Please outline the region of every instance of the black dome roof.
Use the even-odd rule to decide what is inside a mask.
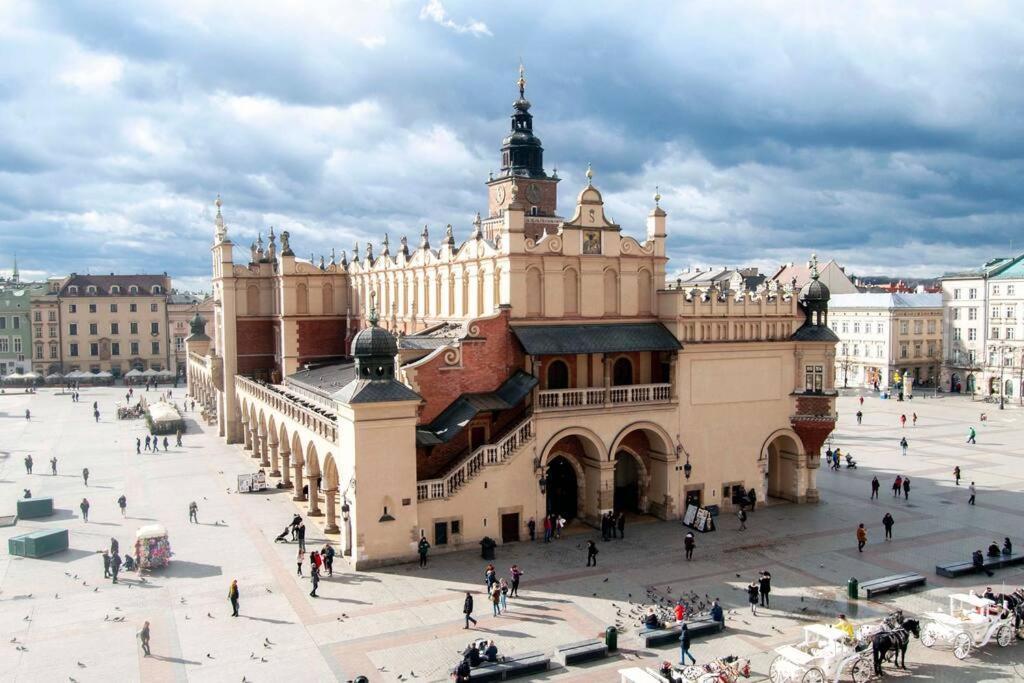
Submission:
[[[830,292],[827,286],[815,277],[803,287],[800,292],[800,300],[806,302],[828,302],[830,299]]]
[[[359,331],[353,341],[352,352],[355,357],[368,356],[383,356],[394,357],[398,352],[397,342],[394,336],[389,331],[376,326],[376,320],[371,320],[371,326]]]

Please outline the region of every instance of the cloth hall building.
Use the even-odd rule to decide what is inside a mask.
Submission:
[[[610,218],[590,173],[564,218],[558,211],[558,176],[546,171],[521,77],[509,132],[501,147],[501,171],[487,180],[488,209],[458,241],[451,226],[432,235],[425,226],[415,243],[388,241],[320,262],[297,258],[286,232],[249,246],[247,258],[237,262],[218,198],[213,249],[214,344],[197,313],[188,343],[188,386],[228,443],[237,443],[325,524],[358,569],[411,560],[422,536],[438,550],[474,547],[485,536],[502,543],[524,539],[528,521],[553,511],[594,525],[610,509],[677,520],[691,502],[728,511],[745,490],[798,503],[815,501],[819,450],[834,424],[835,336],[827,325],[828,288],[815,277],[795,297],[665,285],[667,214],[656,201],[637,237]]]

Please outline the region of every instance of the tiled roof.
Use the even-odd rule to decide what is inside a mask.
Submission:
[[[350,404],[422,400],[421,396],[404,384],[395,380],[377,380],[360,379],[352,381],[333,394],[333,398],[341,402]]]
[[[333,394],[355,379],[355,371],[354,364],[351,360],[299,371],[286,377],[285,384],[295,384],[303,388],[328,396]]]
[[[480,412],[510,409],[520,403],[538,383],[535,377],[519,369],[497,389],[492,392],[463,394],[450,405],[429,424],[417,428],[417,444],[423,446],[435,445],[450,441]]]
[[[806,323],[791,335],[790,339],[795,341],[818,342],[838,342],[839,338],[832,330],[823,325],[814,325]]]
[[[512,330],[528,354],[536,355],[611,353],[634,351],[677,351],[683,347],[675,337],[662,323],[625,323],[618,324],[539,325],[535,326],[513,326]]]
[[[170,285],[170,278],[165,275],[149,275],[145,274],[133,275],[80,275],[74,274],[64,282],[60,292],[60,296],[111,296],[110,291],[111,287],[115,285],[120,286],[121,292],[112,296],[123,296],[128,295],[129,288],[134,285],[140,289],[139,295],[149,295],[153,286],[161,286],[161,292],[156,296],[166,296]],[[97,288],[96,294],[86,294],[86,288],[91,285]],[[71,286],[78,286],[78,294],[68,294]]]

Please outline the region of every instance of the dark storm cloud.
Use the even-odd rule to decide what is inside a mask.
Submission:
[[[862,3],[849,5],[712,3],[467,3],[443,2],[247,4],[169,1],[150,3],[11,3],[0,6],[0,234],[25,268],[40,271],[168,270],[194,284],[209,273],[213,196],[222,194],[230,232],[240,246],[274,226],[291,230],[298,254],[351,248],[353,242],[417,234],[426,223],[438,234],[449,221],[463,238],[485,200],[483,181],[498,164],[497,148],[507,128],[519,56],[527,63],[528,89],[548,168],[560,167],[562,212],[568,213],[590,161],[613,217],[634,235],[640,233],[657,184],[669,214],[671,266],[757,264],[804,259],[811,250],[840,259],[856,272],[934,273],[969,266],[1003,253],[1022,227],[1024,26],[1013,4]]]

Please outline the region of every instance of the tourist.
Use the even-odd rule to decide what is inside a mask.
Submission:
[[[88,523],[88,515],[90,504],[87,498],[83,498],[80,504],[80,508],[84,522]]]
[[[536,531],[536,523],[535,519],[531,516],[527,524],[529,534],[531,543],[535,541]]]
[[[489,662],[498,662],[498,649],[494,641],[490,639],[483,653],[483,659]]]
[[[593,540],[587,540],[587,567],[593,566],[597,567],[597,559],[598,549]]]
[[[25,411],[25,418],[26,420],[30,420],[30,411],[31,410],[27,409]]]
[[[297,575],[302,578],[302,566],[304,562],[305,556],[305,552],[300,548],[297,552]]]
[[[168,439],[165,435],[163,439],[163,443],[164,451],[166,452],[168,451],[169,443]]]
[[[725,628],[724,610],[721,606],[718,598],[715,598],[710,611],[710,615],[713,621],[715,621],[721,624],[723,629]]]
[[[180,429],[176,432],[176,447],[182,447],[182,433]]]
[[[296,530],[297,537],[300,549],[305,551],[305,542],[306,528],[304,522],[300,522]]]
[[[148,434],[145,439],[145,449],[148,453],[150,450],[150,444],[151,438]]]
[[[749,503],[751,512],[755,511],[757,499],[757,494],[756,489],[752,488],[747,492],[747,499]]]
[[[232,617],[239,617],[239,600],[240,594],[238,586],[237,579],[233,579],[230,585],[228,597],[232,608]]]
[[[83,480],[86,486],[88,486],[89,471],[88,468],[83,468],[82,472]]]
[[[544,535],[543,539],[544,543],[550,542],[551,536],[551,519],[549,515],[545,515],[543,523],[543,531]]]
[[[500,590],[500,606],[502,611],[507,611],[507,598],[509,591],[509,587],[506,580],[503,576],[499,581],[498,586]]]
[[[752,615],[757,616],[757,612],[756,611],[759,599],[759,586],[756,581],[752,581],[747,587],[748,601],[750,605]]]
[[[653,607],[648,609],[648,614],[644,616],[643,624],[646,630],[657,630],[662,628],[662,624]]]
[[[426,567],[428,554],[430,548],[430,544],[425,537],[425,535],[421,535],[421,538],[418,544],[419,563],[419,567]]]
[[[832,458],[833,452],[830,446],[826,451],[825,454],[826,463],[829,467],[829,469],[832,469],[831,464],[832,466]]]
[[[967,443],[976,444],[976,431],[972,425],[969,429],[969,433]]]
[[[333,560],[335,555],[335,551],[333,547],[330,543],[326,543],[320,554],[323,561],[323,565],[329,576],[333,577]]]
[[[741,531],[746,530],[746,526],[745,523],[747,519],[747,515],[745,511],[741,507],[737,514],[739,522],[739,526],[738,530]]]
[[[959,486],[960,481],[961,477],[961,470],[958,465],[954,467],[953,473],[955,481],[955,486]]]
[[[902,437],[900,441],[900,446],[903,456],[907,456],[908,444],[906,437]]]
[[[893,496],[897,498],[901,491],[902,487],[902,475],[897,475],[892,486]]]
[[[490,590],[490,599],[492,603],[493,614],[496,616],[500,616],[501,612],[501,591],[498,584],[494,583]]]
[[[33,460],[30,454],[25,457],[24,462],[27,474],[32,475]]]
[[[905,424],[907,420],[906,416],[905,414],[901,414],[899,419],[901,426],[901,428],[905,428]]]
[[[874,476],[871,483],[871,499],[877,499],[879,494],[880,487],[880,483],[877,477],[878,476]]]
[[[975,484],[976,483],[972,481],[969,487],[969,494],[970,494],[968,502],[969,505],[975,505],[976,491]]]
[[[846,614],[838,614],[838,621],[832,626],[846,634],[849,639],[853,640],[855,631],[853,625],[847,619]]]
[[[616,523],[618,531],[618,535],[620,539],[624,539],[624,531],[626,520],[624,512],[620,511],[618,515]]]
[[[137,454],[141,454],[141,440],[138,436],[136,439],[136,446]]]
[[[467,590],[464,602],[463,611],[465,618],[465,624],[464,629],[469,629],[469,623],[472,622],[474,626],[477,624],[477,620],[472,617],[473,607],[473,598],[471,593]]]
[[[864,402],[864,398],[865,397],[861,396],[859,398],[859,404],[862,406]]]
[[[112,555],[119,554],[119,544],[115,537],[111,537],[110,549],[109,551]]]
[[[862,424],[863,415],[862,411],[858,410],[856,414],[857,424],[860,425]]]
[[[57,464],[58,462],[56,457],[52,457],[50,461],[51,468],[51,472],[52,476],[57,476]]]
[[[916,427],[916,424],[918,420],[918,417],[915,411],[913,414],[912,412],[912,425]]]
[[[118,574],[120,570],[121,562],[121,558],[119,554],[115,553],[110,558],[110,570],[112,578],[112,583],[118,583]]]
[[[311,572],[315,570],[318,574],[322,566],[323,562],[322,558],[319,552],[314,550],[310,555]]]
[[[902,487],[904,492],[905,500],[909,500],[910,481],[908,476],[904,476]]]
[[[297,513],[293,515],[293,519],[290,525],[291,531],[291,540],[297,540],[298,527],[302,522],[302,517]]]
[[[679,598],[674,608],[674,616],[677,623],[681,623],[685,621],[686,609],[682,598]]]
[[[96,422],[98,423],[100,415],[99,411],[98,410],[94,410],[94,417]]]
[[[763,570],[760,575],[759,579],[760,603],[761,607],[770,608],[769,597],[771,590],[771,574],[767,570]]]
[[[192,501],[189,505],[189,519],[190,523],[198,524],[197,511],[198,513],[198,507],[196,502]]]
[[[691,643],[690,636],[687,625],[684,622],[681,627],[679,640],[680,644],[680,665],[685,665],[686,658],[689,657],[691,664],[696,664],[696,660],[689,651]]]
[[[885,540],[892,540],[892,528],[894,524],[894,519],[891,514],[887,512],[883,517],[882,523],[885,529]]]
[[[686,560],[692,560],[693,553],[695,546],[695,537],[693,532],[689,532],[684,536],[684,540],[685,556]]]
[[[108,551],[104,550],[102,553],[102,557],[104,569],[104,578],[110,578],[111,559]]]
[[[126,498],[124,494],[123,494],[116,500],[121,512],[123,518],[126,516]]]
[[[136,565],[134,558],[130,555],[126,553],[124,556],[124,565],[125,571],[135,571]]]
[[[518,597],[518,591],[521,578],[524,573],[518,566],[517,564],[513,564],[510,570],[511,582],[511,586],[510,595],[513,597]]]
[[[488,564],[485,568],[485,578],[486,592],[490,593],[493,586],[496,582],[496,572],[493,564]]]
[[[145,658],[150,656],[150,625],[149,621],[145,621],[142,628],[139,632],[138,635]]]
[[[1002,554],[1009,556],[1013,554],[1012,544],[1009,537],[1004,537],[1004,543],[1002,549]]]
[[[468,660],[463,659],[453,671],[452,676],[457,683],[468,683],[471,679],[471,666]]]
[[[607,542],[614,533],[614,527],[611,521],[611,514],[607,512],[602,515],[601,522],[601,526],[602,540]]]
[[[863,549],[867,541],[867,534],[866,529],[863,523],[860,523],[856,531],[856,537],[858,544],[858,552],[863,552]]]
[[[320,579],[320,572],[317,564],[313,564],[311,568],[311,577],[312,589],[309,594],[310,596],[315,598],[319,596],[316,593]],[[313,555],[315,556],[318,554],[314,551]]]

